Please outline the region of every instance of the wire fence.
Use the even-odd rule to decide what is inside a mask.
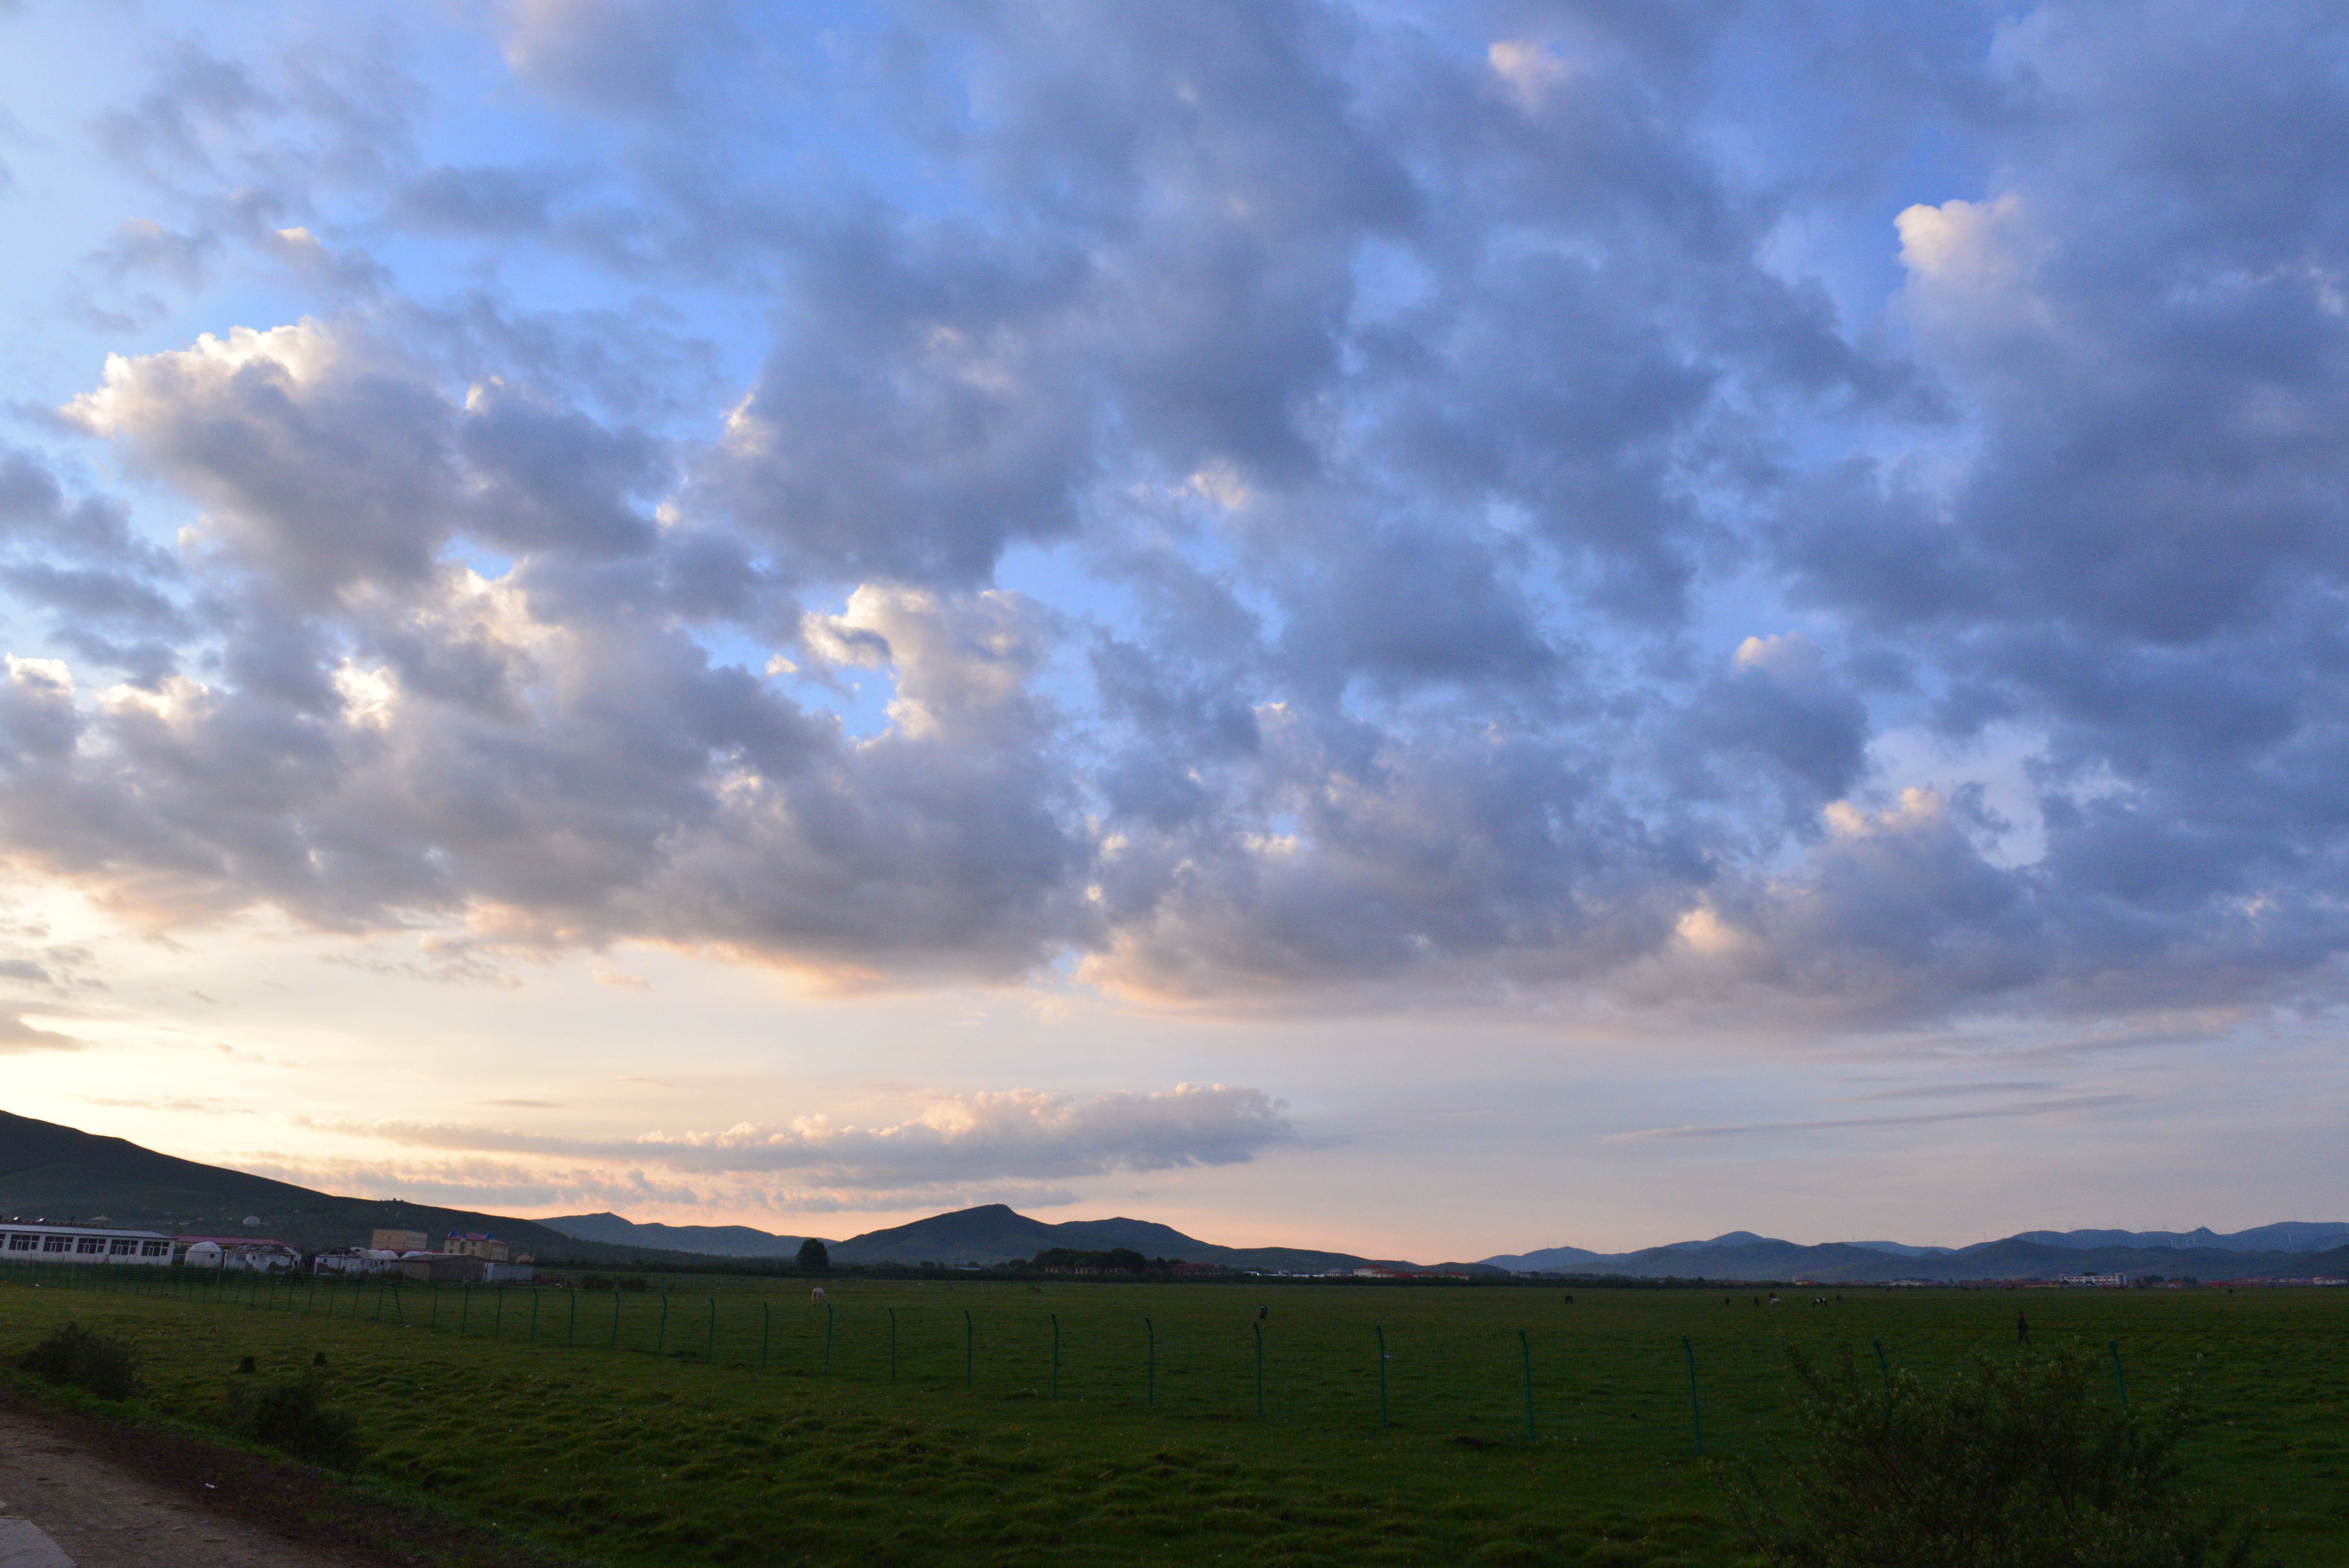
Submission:
[[[1381,1430],[1401,1427],[1619,1444],[1661,1452],[1722,1454],[1787,1430],[1792,1382],[1785,1336],[1754,1333],[1744,1321],[1720,1323],[1714,1332],[1580,1332],[1581,1325],[1380,1321],[1366,1300],[1319,1315],[1293,1296],[1279,1315],[1220,1291],[1205,1312],[1196,1289],[1169,1290],[1173,1315],[1108,1297],[1039,1304],[979,1288],[958,1300],[806,1300],[775,1292],[585,1289],[565,1284],[421,1283],[389,1274],[354,1279],[204,1268],[0,1264],[0,1282],[243,1308],[337,1324],[371,1324],[469,1340],[699,1362],[793,1377],[1040,1399],[1113,1402],[1188,1419],[1289,1419]],[[1942,1338],[1899,1359],[1920,1374],[1955,1374],[1980,1348]],[[2109,1342],[2116,1397],[2126,1401],[2131,1371],[2117,1338]],[[2157,1375],[2179,1365],[2172,1346],[2157,1347]],[[1874,1364],[1889,1380],[1892,1362],[1877,1338]],[[1525,1291],[1528,1309],[1546,1298]]]

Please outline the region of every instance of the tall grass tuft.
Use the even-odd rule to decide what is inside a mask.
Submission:
[[[326,1402],[324,1380],[314,1370],[295,1380],[274,1384],[254,1394],[249,1385],[231,1385],[228,1425],[243,1436],[300,1460],[343,1470],[355,1470],[366,1455],[357,1419],[349,1413]]]
[[[129,1399],[137,1391],[138,1357],[129,1342],[117,1336],[86,1330],[70,1322],[16,1358],[17,1368],[56,1386],[78,1387],[106,1400]]]

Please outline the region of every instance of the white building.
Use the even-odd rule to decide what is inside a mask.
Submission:
[[[339,1249],[318,1254],[313,1262],[314,1272],[321,1274],[340,1274],[355,1275],[373,1275],[397,1272],[397,1265],[404,1254],[390,1249],[367,1248],[364,1249]]]
[[[155,1232],[103,1228],[11,1222],[0,1228],[0,1262],[79,1264],[125,1264],[168,1267],[172,1261],[172,1238]]]
[[[302,1253],[291,1244],[272,1239],[234,1237],[182,1237],[178,1239],[183,1245],[182,1260],[187,1266],[267,1272],[294,1269],[299,1266]]]

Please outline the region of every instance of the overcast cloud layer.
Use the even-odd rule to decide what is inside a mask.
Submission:
[[[0,850],[160,932],[262,913],[330,933],[418,932],[450,975],[635,942],[790,970],[842,989],[1024,981],[1216,1010],[1490,1004],[1871,1030],[2337,1006],[2348,934],[2349,46],[2338,5],[1537,4],[891,4],[856,12],[641,0],[522,1],[212,18],[158,7],[136,80],[75,121],[16,104],[0,189],[12,229],[57,210],[104,236],[14,274],[19,397],[0,434],[0,584],[15,600],[0,715]],[[33,3],[0,21],[28,49],[67,47],[75,8]]]

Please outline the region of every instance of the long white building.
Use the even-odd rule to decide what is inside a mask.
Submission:
[[[75,1264],[125,1264],[169,1267],[173,1260],[173,1241],[169,1235],[148,1231],[7,1222],[0,1230],[0,1263],[36,1263]]]

